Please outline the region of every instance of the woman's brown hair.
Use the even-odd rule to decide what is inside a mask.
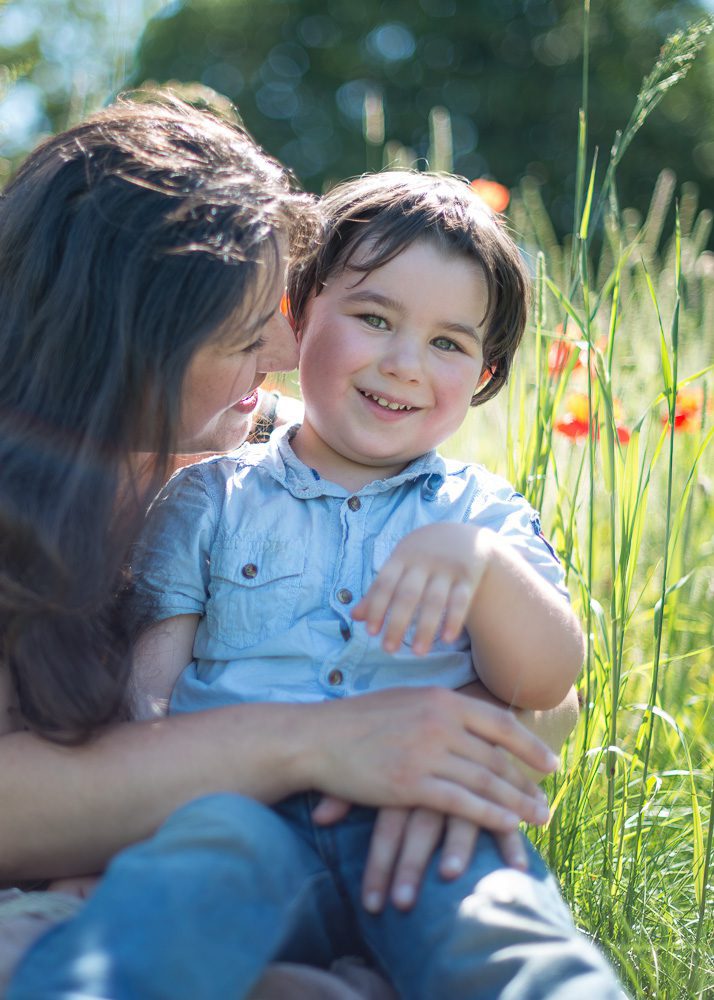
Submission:
[[[182,384],[191,356],[232,317],[243,323],[247,344],[256,337],[252,317],[266,314],[264,298],[280,273],[290,240],[307,225],[304,199],[292,191],[286,172],[229,122],[164,96],[153,100],[125,100],[42,144],[26,161],[0,199],[0,657],[13,678],[24,725],[54,740],[79,741],[121,714],[131,663],[131,633],[122,611],[123,566],[151,488],[157,485],[175,446]],[[131,453],[139,448],[157,454],[148,488],[131,479]],[[117,498],[133,491],[136,514],[119,513]]]

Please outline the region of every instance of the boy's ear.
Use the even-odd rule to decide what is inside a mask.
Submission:
[[[486,386],[491,380],[495,374],[493,368],[485,363],[477,384],[477,390]]]

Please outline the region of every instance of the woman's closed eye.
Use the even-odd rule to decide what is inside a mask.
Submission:
[[[263,348],[266,344],[266,338],[262,336],[258,336],[254,341],[241,349],[239,353],[247,354],[251,354],[256,352]]]

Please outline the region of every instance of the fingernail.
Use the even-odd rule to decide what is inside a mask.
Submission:
[[[396,906],[409,906],[414,902],[415,896],[415,892],[414,887],[408,884],[398,885],[394,890],[392,898]]]
[[[548,756],[547,761],[549,770],[557,770],[560,765],[560,758],[551,752]]]
[[[441,864],[441,872],[445,877],[460,875],[464,869],[463,859],[458,856],[449,856],[444,859]]]
[[[524,871],[527,869],[527,864],[526,860],[525,855],[518,854],[511,859],[511,867]]]
[[[377,913],[381,910],[383,901],[382,896],[379,892],[371,891],[365,897],[363,903],[365,909],[371,913]]]

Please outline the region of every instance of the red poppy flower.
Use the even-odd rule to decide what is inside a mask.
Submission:
[[[687,433],[693,433],[701,427],[704,396],[702,387],[685,387],[677,392],[675,404],[674,426],[675,430]],[[670,421],[668,412],[661,419],[664,425]]]
[[[588,397],[586,393],[580,392],[571,392],[566,398],[566,407],[564,416],[555,423],[554,427],[557,432],[573,440],[586,437],[588,433]],[[622,422],[622,405],[616,398],[613,403],[616,431],[620,444],[627,444],[631,436],[630,430]]]
[[[552,340],[548,352],[548,369],[549,375],[554,376],[560,374],[567,366],[574,351],[578,350],[578,358],[575,364],[574,369],[582,367],[580,352],[576,343],[576,335],[571,326],[567,334],[563,337],[563,323],[556,325],[555,333],[559,336]]]
[[[471,188],[485,204],[497,213],[504,212],[510,201],[510,193],[508,189],[500,183],[482,178],[477,178],[471,182]]]

